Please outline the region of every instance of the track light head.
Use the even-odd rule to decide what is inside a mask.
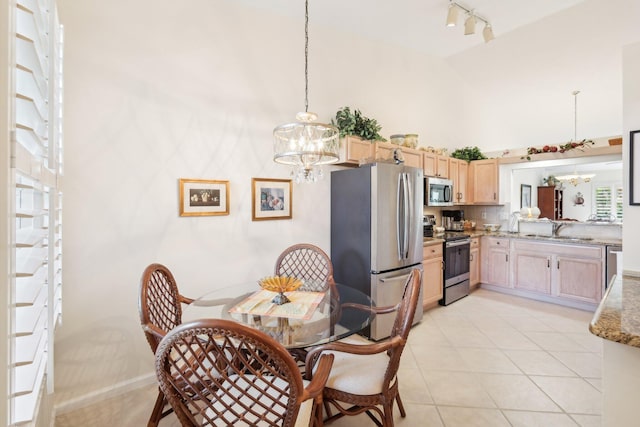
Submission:
[[[451,2],[449,6],[446,24],[447,27],[452,27],[456,26],[457,22],[458,14],[459,10],[456,4],[452,2]]]
[[[465,21],[465,30],[464,34],[466,35],[470,35],[475,33],[475,27],[476,21],[475,16],[471,13],[470,13]]]
[[[483,30],[483,37],[486,44],[495,38],[493,32],[491,25],[487,22]]]
[[[487,43],[495,38],[490,22],[483,16],[477,15],[473,9],[459,3],[458,1],[450,0],[449,5],[446,24],[449,28],[457,25],[458,12],[466,13],[466,18],[464,22],[464,34],[467,35],[475,34],[476,25],[478,22],[486,24],[482,32],[485,43]]]

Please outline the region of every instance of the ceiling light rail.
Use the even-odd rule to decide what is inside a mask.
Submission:
[[[478,20],[485,24],[482,34],[486,44],[495,38],[491,24],[487,19],[475,13],[474,10],[455,1],[450,1],[446,23],[446,27],[455,27],[457,24],[459,11],[466,13],[467,18],[465,19],[464,26],[465,30],[464,34],[467,35],[475,34],[475,27]]]

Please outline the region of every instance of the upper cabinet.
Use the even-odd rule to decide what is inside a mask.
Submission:
[[[476,160],[469,163],[469,171],[468,190],[470,198],[465,203],[482,204],[499,204],[499,167],[497,159],[488,159],[486,160]]]
[[[403,156],[405,165],[422,169],[423,165],[422,151],[419,150],[392,144],[387,142],[376,142],[375,147],[376,152],[375,159],[378,160],[389,160],[393,158],[393,151],[396,149],[400,149]]]
[[[372,158],[374,153],[375,143],[367,140],[363,140],[358,137],[348,136],[340,139],[340,160],[338,164],[353,165],[359,165],[360,163]]]
[[[443,178],[449,178],[449,157],[445,156],[438,155],[434,153],[430,152],[422,152],[423,169],[424,175],[427,176]]]
[[[454,196],[454,204],[468,204],[467,190],[468,186],[468,171],[469,165],[467,161],[454,158],[449,158],[449,179],[453,180]]]

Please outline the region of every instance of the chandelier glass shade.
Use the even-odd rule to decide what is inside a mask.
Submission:
[[[297,183],[304,182],[314,182],[322,178],[322,171],[320,166],[339,162],[339,130],[336,126],[316,122],[317,114],[308,111],[308,0],[305,0],[305,111],[296,115],[296,122],[288,123],[278,126],[273,130],[274,140],[274,161],[281,164],[292,165],[292,176]]]
[[[339,129],[332,125],[314,122],[317,116],[313,113],[301,112],[296,115],[297,122],[280,125],[274,129],[274,162],[294,166],[294,174],[297,179],[302,178],[306,181],[314,181],[320,178],[321,173],[315,166],[336,163],[339,159]]]

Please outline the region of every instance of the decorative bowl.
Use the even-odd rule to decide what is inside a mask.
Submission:
[[[302,281],[294,277],[282,276],[271,276],[260,279],[258,283],[263,289],[271,291],[280,293],[293,291],[297,289],[302,285]]]
[[[484,224],[483,226],[485,231],[492,232],[497,232],[501,228],[501,224]]]

